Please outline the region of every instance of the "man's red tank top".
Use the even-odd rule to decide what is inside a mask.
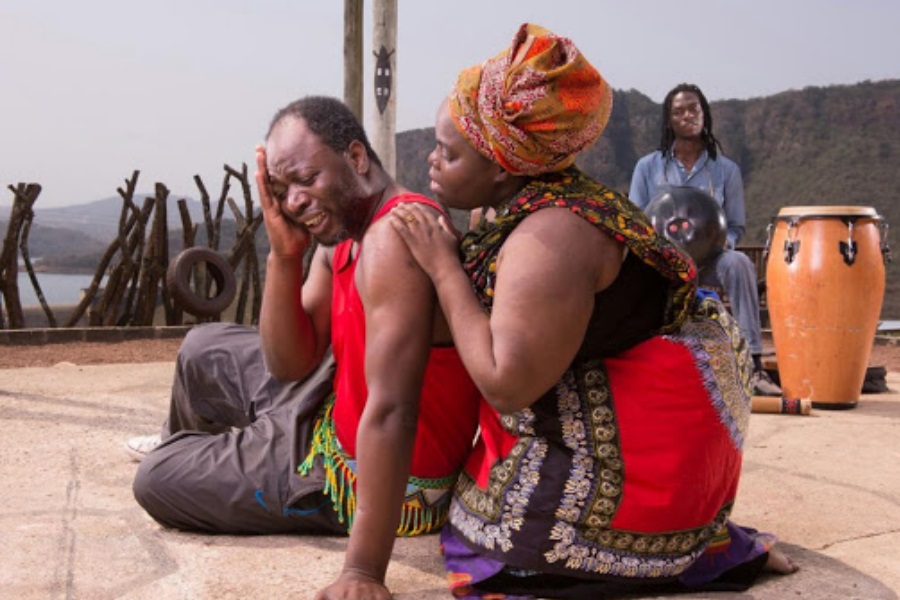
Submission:
[[[471,448],[476,427],[480,395],[453,347],[432,347],[426,368],[420,402],[418,425],[412,462],[411,475],[423,478],[439,478],[451,475],[460,470]],[[356,439],[359,422],[367,400],[368,391],[365,379],[365,313],[355,285],[355,269],[360,252],[350,259],[352,240],[348,240],[336,246],[333,260],[332,345],[336,362],[334,420],[337,438],[344,450],[352,456],[356,457]],[[402,194],[387,201],[372,219],[374,223],[399,203],[418,202],[445,212],[436,202],[417,194]]]

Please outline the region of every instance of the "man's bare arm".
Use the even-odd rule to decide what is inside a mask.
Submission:
[[[259,327],[267,369],[277,378],[283,380],[301,380],[314,370],[321,360],[330,342],[330,296],[332,275],[328,253],[324,248],[318,248],[310,265],[310,272],[304,286],[303,281],[302,257],[299,261],[270,255],[267,261],[267,269]]]
[[[366,377],[369,394],[357,437],[357,510],[341,577],[343,581],[366,578],[382,583],[389,562],[400,518],[400,511],[408,479],[417,425],[418,407],[425,368],[430,350],[435,299],[431,282],[414,261],[405,245],[385,222],[377,222],[367,235],[357,272],[357,283],[366,313]]]

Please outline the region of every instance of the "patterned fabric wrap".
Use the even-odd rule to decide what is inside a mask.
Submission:
[[[356,461],[341,446],[335,434],[333,417],[334,397],[333,393],[325,402],[314,426],[313,438],[308,455],[296,470],[303,477],[312,470],[316,457],[321,457],[326,475],[326,480],[323,493],[330,498],[341,522],[346,524],[348,531],[351,529],[356,511]],[[413,536],[436,532],[446,522],[453,484],[457,480],[455,475],[449,477],[430,479],[411,476],[408,481],[405,497],[401,509],[401,519],[397,532],[398,536]]]
[[[572,170],[535,179],[491,222],[464,237],[465,267],[487,311],[491,311],[497,256],[503,243],[518,223],[532,212],[553,206],[566,208],[627,245],[628,249],[671,281],[663,332],[613,357],[577,359],[552,389],[529,408],[502,416],[483,406],[480,438],[458,483],[449,511],[452,534],[481,556],[515,569],[595,579],[670,581],[686,571],[725,528],[737,490],[744,442],[750,414],[750,354],[735,322],[717,299],[696,300],[694,265],[683,253],[655,233],[642,214],[626,198]]]
[[[537,175],[564,169],[573,163],[577,154],[594,143],[600,136],[610,116],[613,98],[612,89],[569,39],[560,37],[541,27],[526,23],[520,27],[510,47],[484,63],[464,70],[460,75],[448,99],[450,112],[459,131],[481,154],[515,175]]]
[[[520,222],[533,212],[547,208],[564,207],[588,221],[617,240],[626,244],[629,250],[672,282],[663,332],[675,330],[687,316],[696,295],[696,267],[689,257],[666,238],[657,234],[642,211],[621,194],[587,177],[576,168],[572,167],[564,171],[535,178],[504,206],[499,209],[494,222],[472,230],[461,240],[464,266],[484,307],[489,309],[493,300],[497,258],[504,241]]]

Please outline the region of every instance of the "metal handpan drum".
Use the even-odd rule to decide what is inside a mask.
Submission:
[[[672,186],[667,188],[653,199],[647,206],[645,211],[655,230],[674,242],[687,252],[699,267],[705,266],[717,257],[723,250],[727,237],[727,224],[723,209],[714,198],[702,190],[688,186]]]
[[[869,360],[883,300],[885,285],[885,261],[890,252],[884,234],[886,226],[874,208],[854,206],[789,206],[782,208],[769,227],[766,270],[768,308],[781,386],[785,397],[810,398],[814,408],[851,408],[857,405]]]

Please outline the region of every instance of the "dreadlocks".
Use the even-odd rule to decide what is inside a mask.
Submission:
[[[703,112],[703,125],[701,137],[710,159],[716,160],[718,150],[722,148],[720,143],[713,134],[713,120],[708,101],[699,87],[693,84],[681,83],[668,92],[662,106],[662,131],[659,149],[664,157],[668,157],[675,139],[675,135],[670,124],[672,103],[676,94],[683,92],[690,92],[697,95]]]

